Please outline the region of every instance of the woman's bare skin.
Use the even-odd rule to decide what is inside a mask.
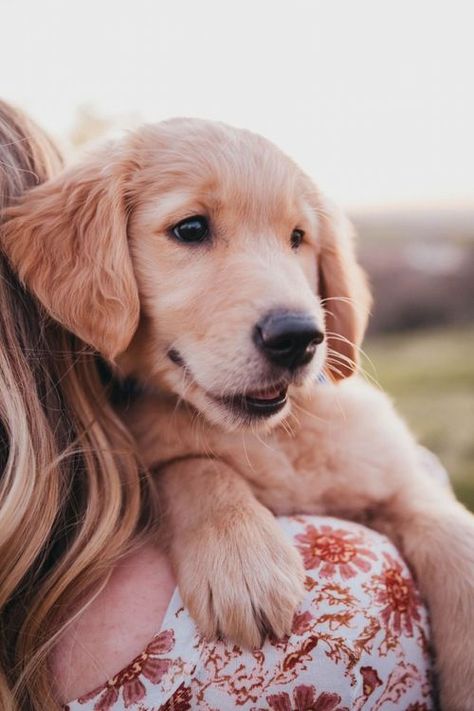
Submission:
[[[60,702],[64,703],[91,691],[129,663],[136,655],[141,653],[153,636],[160,628],[175,587],[175,582],[168,559],[155,544],[146,543],[137,551],[123,559],[115,568],[106,587],[78,617],[58,643],[51,657],[52,674]]]

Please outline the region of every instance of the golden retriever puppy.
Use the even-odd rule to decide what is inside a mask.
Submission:
[[[268,630],[280,637],[290,630],[293,613],[304,592],[302,561],[276,525],[273,514],[323,513],[361,520],[392,537],[414,570],[430,610],[443,705],[446,711],[474,710],[474,518],[453,496],[429,477],[419,463],[417,445],[385,395],[356,378],[357,352],[365,329],[370,299],[365,279],[355,259],[350,225],[324,198],[298,166],[266,140],[247,131],[198,120],[180,119],[142,128],[32,192],[10,211],[1,242],[15,269],[51,315],[116,365],[122,374],[136,378],[144,388],[126,415],[146,464],[156,469],[164,505],[164,530],[183,599],[206,636],[224,635],[246,646],[257,645]]]

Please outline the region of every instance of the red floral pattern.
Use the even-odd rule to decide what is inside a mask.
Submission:
[[[158,684],[173,664],[171,658],[160,659],[159,656],[171,651],[175,642],[173,630],[165,630],[155,637],[142,654],[138,655],[129,665],[100,687],[88,694],[79,698],[77,703],[84,704],[95,699],[94,711],[110,711],[122,693],[124,707],[128,709],[144,699],[147,691],[140,677],[147,679],[154,684]]]
[[[299,543],[298,548],[302,555],[306,569],[319,569],[320,576],[327,578],[332,577],[338,572],[343,579],[347,580],[356,576],[358,570],[367,573],[371,568],[371,562],[376,560],[375,554],[363,544],[363,538],[359,535],[346,529],[339,528],[335,529],[327,525],[323,525],[318,529],[312,525],[308,525],[304,534],[297,535],[296,539]]]
[[[185,687],[183,683],[173,694],[166,703],[161,706],[160,707],[159,711],[188,711],[192,708],[190,704],[192,693],[190,687]]]
[[[293,704],[291,703],[290,698],[287,692],[283,692],[267,697],[268,704],[272,711],[350,711],[345,707],[340,707],[341,697],[335,693],[323,692],[316,697],[316,689],[314,686],[298,685],[293,692]]]
[[[379,677],[376,670],[373,667],[367,666],[361,667],[360,671],[363,681],[363,695],[368,698],[377,688],[383,684],[382,680]]]
[[[412,636],[414,623],[420,623],[420,597],[412,579],[402,566],[401,562],[393,558],[390,554],[385,552],[383,556],[385,561],[382,574],[372,578],[375,583],[375,601],[383,606],[381,615],[384,622],[388,627],[393,627],[393,631],[398,635],[403,631],[408,635]]]
[[[293,538],[304,559],[307,574],[305,599],[294,618],[291,635],[283,640],[270,640],[253,652],[242,651],[238,646],[221,642],[210,643],[200,639],[176,592],[167,613],[162,631],[129,665],[100,687],[68,705],[70,711],[188,711],[193,709],[205,711],[350,711],[432,711],[427,615],[409,571],[390,542],[382,536],[356,524],[323,517],[293,517],[281,519],[281,524]]]

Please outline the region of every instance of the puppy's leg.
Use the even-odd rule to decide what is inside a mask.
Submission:
[[[201,631],[208,638],[223,636],[246,647],[258,646],[266,632],[271,632],[279,638],[290,632],[295,609],[304,595],[304,568],[298,552],[284,536],[271,513],[255,499],[246,482],[226,464],[216,460],[196,458],[171,464],[158,475],[159,487],[164,505],[164,522],[169,552],[183,600]]]
[[[442,711],[474,711],[474,517],[441,486],[418,471],[409,485],[402,489],[387,505],[383,516],[376,520],[374,527],[387,533],[400,547],[416,575],[420,590],[426,601],[430,612],[433,638],[436,652],[436,666],[439,676]]]
[[[463,507],[446,487],[436,481],[420,466],[415,443],[408,431],[395,427],[396,437],[390,437],[390,429],[376,434],[383,446],[374,446],[375,436],[372,440],[372,452],[379,451],[369,468],[362,461],[357,470],[360,476],[346,477],[343,472],[335,473],[332,500],[343,491],[340,507],[333,505],[330,513],[347,515],[364,520],[364,510],[370,513],[369,525],[390,537],[402,553],[414,572],[421,593],[427,604],[430,614],[442,711],[474,711],[474,516]]]

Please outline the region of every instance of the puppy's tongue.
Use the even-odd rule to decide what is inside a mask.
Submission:
[[[246,397],[255,399],[264,400],[272,400],[277,398],[283,394],[283,388],[282,386],[264,390],[246,391]]]

